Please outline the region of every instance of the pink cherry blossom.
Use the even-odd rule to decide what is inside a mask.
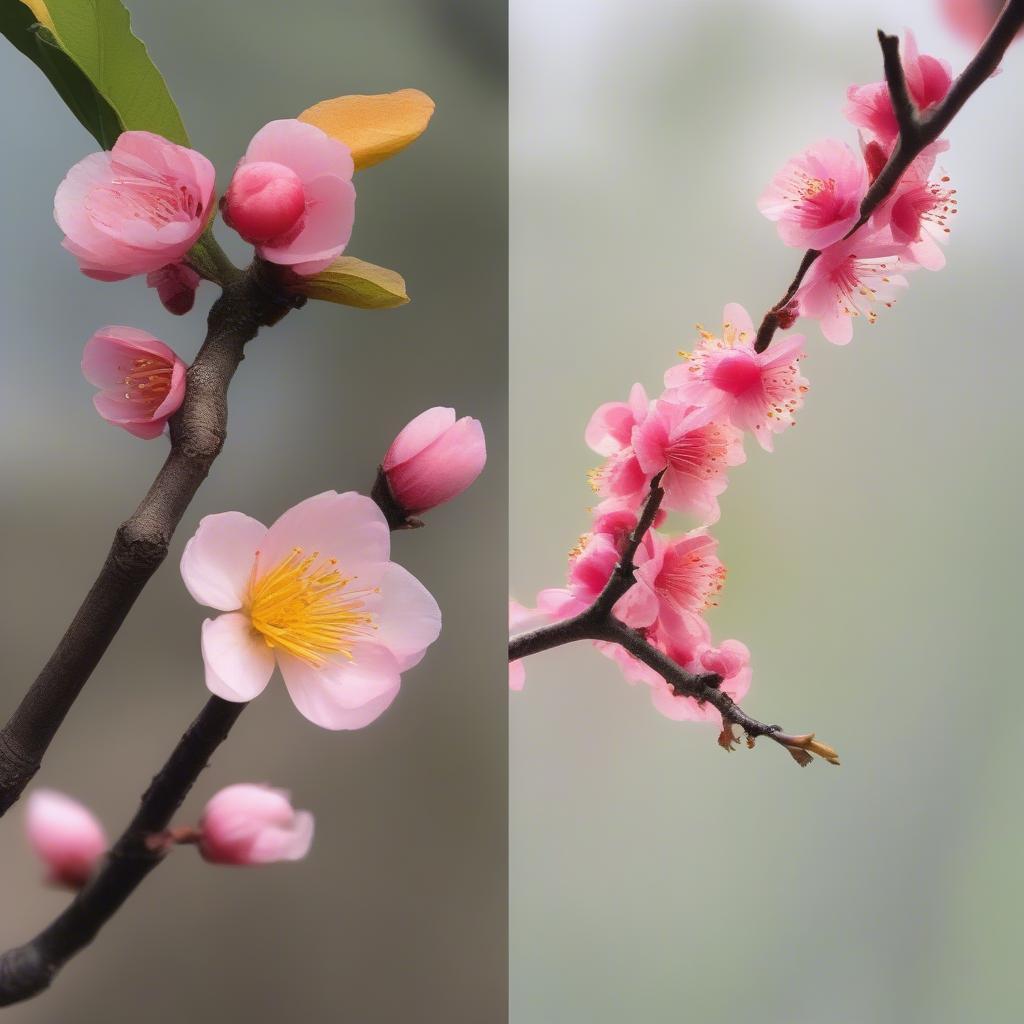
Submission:
[[[53,214],[65,236],[62,245],[77,257],[82,273],[99,280],[111,281],[151,272],[182,260],[203,231],[213,211],[215,176],[213,165],[201,154],[146,131],[123,131],[110,151],[92,154],[73,166],[57,190]]]
[[[597,534],[609,534],[618,549],[637,525],[640,506],[637,502],[624,498],[612,497],[604,500],[593,509],[591,532]],[[660,507],[654,517],[652,524],[654,528],[660,527],[668,516],[664,507]]]
[[[852,318],[863,316],[871,324],[877,319],[877,303],[891,308],[899,288],[907,287],[907,280],[897,270],[910,268],[908,249],[894,241],[888,233],[869,233],[864,228],[851,238],[826,249],[812,264],[797,294],[801,314],[818,319],[823,335],[832,343],[841,345],[849,343],[853,334]]]
[[[715,598],[724,584],[726,570],[717,557],[717,540],[702,530],[693,531],[680,537],[667,538],[652,529],[645,537],[634,561],[636,583],[616,604],[616,612],[625,623],[636,628],[655,627],[677,637],[700,635],[704,627],[702,620],[703,612],[716,604]]]
[[[173,315],[186,315],[193,307],[196,292],[201,280],[200,276],[187,264],[178,262],[147,273],[147,286],[155,289],[162,304]]]
[[[862,159],[845,142],[825,138],[789,161],[775,177],[758,202],[758,207],[767,218],[777,223],[780,237],[785,244],[796,247],[821,249],[839,240],[851,229],[858,219],[860,204],[868,188],[867,167]]]
[[[259,256],[271,263],[288,266],[299,275],[312,275],[324,270],[344,252],[350,238],[354,221],[356,193],[352,181],[354,166],[349,147],[314,126],[293,118],[269,122],[254,136],[237,168],[221,207],[225,221],[256,246]]]
[[[727,470],[745,461],[741,432],[731,424],[715,422],[708,409],[659,400],[650,414],[633,432],[633,445],[639,463],[645,474],[663,473],[660,484],[665,493],[664,505],[670,511],[689,511],[700,517],[705,525],[716,522],[720,514],[717,498],[727,487]]]
[[[392,495],[401,507],[409,514],[425,512],[452,499],[467,489],[478,477],[486,464],[486,445],[482,426],[478,420],[466,416],[457,420],[454,408],[434,407],[418,415],[401,430],[386,453],[381,467],[386,475]]]
[[[108,840],[102,826],[96,818],[84,805],[64,794],[49,789],[37,789],[30,795],[27,802],[25,822],[27,838],[32,849],[47,868],[47,881],[71,889],[79,889],[90,879],[100,859],[108,848]]]
[[[876,141],[890,148],[900,133],[888,87],[884,81],[862,86],[852,85],[847,92],[848,103],[843,113],[851,123],[866,130]],[[901,49],[901,59],[910,95],[920,112],[926,112],[945,97],[952,83],[951,69],[948,63],[932,56],[919,54],[913,33],[906,31]]]
[[[749,315],[742,306],[734,303],[724,307],[722,337],[703,331],[699,345],[692,353],[685,353],[685,362],[669,369],[665,374],[666,400],[688,406],[695,405],[707,408],[715,418],[729,421],[737,428],[750,431],[765,450],[772,451],[774,435],[792,425],[808,389],[807,382],[799,372],[799,363],[804,357],[803,335],[780,335],[764,353],[754,351],[755,331]]]
[[[312,843],[314,831],[314,818],[311,812],[293,809],[288,794],[284,791],[257,784],[235,784],[222,789],[210,799],[205,808],[199,827],[199,850],[204,859],[212,863],[231,865],[261,865],[276,862],[301,860],[307,855]]]
[[[599,406],[592,416],[585,431],[585,439],[588,446],[598,454],[607,456],[616,455],[631,445],[634,428],[639,425],[648,414],[649,402],[646,392],[641,384],[637,383],[632,386],[628,402],[610,402]]]
[[[390,560],[390,531],[377,503],[357,493],[328,491],[297,504],[268,527],[239,511],[206,516],[184,550],[180,568],[187,589],[199,603],[225,613],[202,624],[202,646],[207,688],[227,701],[250,701],[265,689],[277,663],[293,703],[304,717],[326,729],[356,729],[371,723],[390,705],[400,689],[401,673],[418,663],[440,632],[441,614],[432,596],[410,573]]]
[[[101,390],[92,400],[102,418],[141,438],[152,439],[163,433],[168,420],[183,403],[186,385],[186,365],[166,344],[144,331],[125,326],[115,325],[100,329],[87,342],[83,353],[82,370],[86,379]]]
[[[713,672],[723,677],[719,689],[737,702],[742,701],[749,689],[751,676],[749,651],[744,644],[735,640],[726,640],[717,648],[706,645],[701,646],[689,658],[675,658],[683,667],[695,674]],[[713,722],[721,728],[722,723],[721,714],[712,704],[699,702],[695,697],[676,695],[671,685],[659,677],[652,685],[651,696],[654,707],[663,715],[677,721],[702,721]]]
[[[882,203],[872,218],[873,226],[880,229],[889,229],[895,242],[907,246],[909,258],[916,264],[932,271],[943,269],[945,258],[939,243],[945,244],[948,239],[952,217],[957,211],[956,190],[950,187],[948,176],[942,175],[936,180],[931,180],[936,154],[945,147],[934,146],[928,148],[908,169],[888,199]]]

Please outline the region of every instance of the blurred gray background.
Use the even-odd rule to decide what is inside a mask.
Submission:
[[[445,631],[387,714],[365,731],[333,734],[311,726],[294,711],[279,680],[247,711],[191,797],[181,820],[193,820],[216,788],[238,780],[271,781],[317,814],[317,839],[306,863],[248,871],[207,867],[189,850],[179,851],[151,877],[90,949],[68,966],[50,993],[5,1015],[13,1022],[318,1022],[479,1021],[500,1019],[506,1003],[506,697],[501,653],[505,637],[507,181],[504,3],[409,0],[174,2],[130,0],[137,30],[165,74],[197,148],[216,163],[221,190],[252,135],[269,119],[291,116],[323,97],[416,86],[434,97],[438,110],[427,134],[400,156],[357,176],[358,212],[350,253],[403,272],[413,301],[401,310],[373,313],[314,303],[254,340],[232,388],[228,445],[176,535],[171,556],[142,598],[56,740],[38,781],[67,791],[94,807],[113,832],[124,825],[146,783],[206,697],[198,646],[202,609],[187,596],[176,569],[181,550],[202,514],[236,508],[269,522],[293,502],[328,488],[366,490],[394,432],[421,409],[440,403],[483,420],[491,455],[486,472],[465,497],[429,515],[428,530],[394,537],[394,556],[431,588],[445,612]],[[165,455],[163,442],[144,443],[99,421],[78,365],[82,346],[94,328],[113,321],[151,330],[188,359],[197,350],[214,289],[207,285],[189,318],[171,318],[139,280],[104,286],[80,276],[51,218],[53,191],[70,165],[95,148],[35,68],[8,45],[0,60],[0,103],[6,135],[2,301],[5,312],[0,403],[1,639],[4,665],[0,711],[5,717],[47,656],[98,569],[117,524],[133,509]],[[66,903],[66,896],[39,887],[15,808],[0,829],[0,860],[4,864],[0,940],[5,946],[29,938]],[[240,260],[245,248],[222,227],[219,233]]]
[[[799,732],[815,730],[842,753],[843,765],[800,768],[773,745],[723,754],[710,727],[667,721],[595,651],[570,648],[535,658],[511,708],[511,1005],[514,1024],[738,1024],[866,1024],[1007,1024],[1021,1020],[1020,749],[1021,472],[1019,386],[1024,363],[1020,334],[1024,49],[1020,45],[953,123],[943,164],[961,193],[945,271],[915,273],[908,293],[844,349],[831,347],[808,322],[810,395],[797,427],[734,472],[717,531],[730,576],[712,621],[717,636],[742,638],[754,653],[750,712]],[[823,135],[857,140],[841,116],[847,85],[882,77],[875,28],[915,28],[921,47],[963,66],[970,52],[939,22],[932,2],[797,0],[560,0],[514,0],[511,19],[512,590],[520,601],[564,580],[565,560],[593,502],[583,472],[598,461],[581,440],[588,415],[599,402],[624,398],[635,379],[656,390],[677,349],[692,347],[694,321],[718,326],[724,302],[741,301],[757,316],[782,293],[799,260],[755,209],[756,197],[785,158]]]

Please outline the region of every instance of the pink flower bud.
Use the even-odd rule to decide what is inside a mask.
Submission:
[[[298,228],[305,209],[305,199],[302,181],[294,171],[279,163],[263,161],[239,165],[222,204],[222,211],[225,221],[250,243],[261,244],[285,238]]]
[[[124,131],[109,152],[93,153],[72,167],[56,192],[53,215],[66,236],[62,245],[76,257],[83,274],[107,282],[154,271],[181,259],[198,239],[209,220],[214,199],[215,171],[210,161],[197,152],[145,131]]]
[[[195,294],[201,280],[200,275],[184,263],[171,263],[161,269],[147,273],[147,286],[156,289],[161,302],[168,311],[175,315],[183,315],[189,312],[194,304]]]
[[[481,424],[468,416],[456,421],[455,411],[451,408],[435,407],[420,414],[399,433],[388,451],[382,464],[392,495],[407,513],[421,513],[452,499],[471,485],[481,472],[486,461],[486,446]]]
[[[179,408],[184,398],[186,366],[166,344],[144,331],[125,326],[108,326],[96,332],[85,346],[82,362],[83,374],[90,383],[101,389],[94,397],[94,405],[102,418],[145,440],[155,438],[163,432],[167,421]]]
[[[199,849],[203,858],[212,863],[235,865],[252,865],[299,860],[307,855],[313,839],[314,819],[310,812],[293,810],[287,792],[256,784],[235,784],[219,791],[207,804],[199,827],[200,832]]]
[[[259,256],[270,263],[287,266],[300,275],[313,275],[329,267],[344,251],[350,237],[354,221],[356,193],[351,181],[354,167],[349,147],[313,125],[293,119],[271,121],[254,136],[235,172],[221,208],[226,222],[248,241],[256,245]]]
[[[108,841],[102,826],[91,812],[76,800],[56,791],[40,789],[31,794],[27,802],[25,824],[28,841],[33,851],[47,868],[47,881],[73,890],[81,888],[90,878],[98,861],[108,847]]]

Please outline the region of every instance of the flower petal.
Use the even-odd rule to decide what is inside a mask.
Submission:
[[[303,716],[318,726],[333,730],[362,728],[377,718],[392,702],[400,689],[400,672],[395,657],[385,647],[363,642],[356,647],[355,660],[333,662],[319,668],[285,653],[279,654],[279,662],[287,689],[296,707]]]
[[[187,543],[181,559],[181,574],[186,587],[193,598],[200,604],[222,611],[234,611],[243,605],[257,550],[269,532],[263,524],[241,513],[232,511],[203,517],[194,536]]]
[[[215,695],[232,702],[247,702],[262,693],[272,676],[275,663],[273,652],[253,630],[248,616],[238,612],[231,612],[212,619],[205,620],[202,627],[202,652],[206,669],[206,685]]]
[[[441,630],[442,616],[436,601],[426,588],[410,573],[397,563],[387,563],[380,585],[380,593],[374,602],[367,602],[367,608],[376,614],[375,642],[387,647],[397,660],[400,671],[404,671],[419,662],[426,650],[437,638]]]

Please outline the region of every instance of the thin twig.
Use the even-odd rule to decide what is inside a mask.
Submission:
[[[173,533],[221,449],[227,432],[227,388],[243,357],[245,346],[262,326],[276,322],[289,308],[288,299],[275,291],[266,266],[258,262],[229,278],[209,314],[207,338],[188,371],[185,401],[170,422],[171,449],[152,486],[133,514],[120,526],[100,572],[60,642],[0,733],[0,816],[16,801],[39,767],[45,753],[70,708],[123,623],[139,594],[166,557]]]
[[[1008,0],[990,33],[972,60],[953,83],[945,98],[927,112],[918,112],[910,95],[900,57],[898,38],[879,31],[878,36],[882,51],[886,77],[900,133],[889,159],[869,188],[861,204],[859,219],[843,239],[848,239],[865,225],[876,209],[889,197],[906,171],[928,145],[936,141],[969,98],[997,69],[1007,48],[1024,25],[1024,0]],[[769,346],[788,306],[793,300],[807,272],[820,254],[818,250],[808,250],[804,255],[795,277],[780,300],[767,311],[757,331],[755,350],[761,353]]]

